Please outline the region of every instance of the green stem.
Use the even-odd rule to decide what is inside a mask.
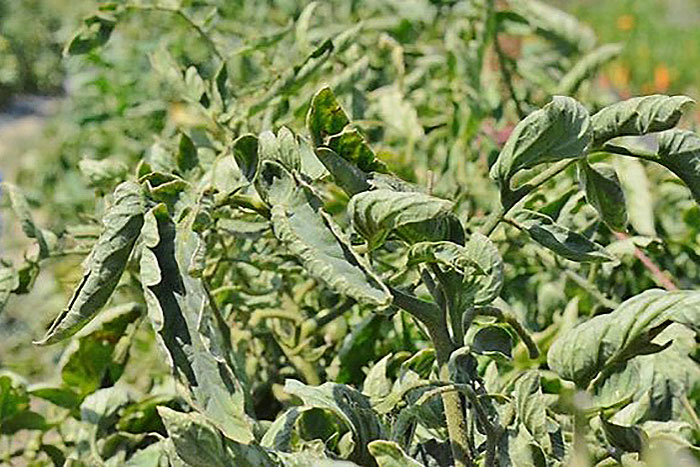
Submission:
[[[124,6],[127,10],[146,11],[153,11],[169,13],[177,16],[186,22],[189,26],[193,28],[204,41],[210,49],[222,62],[225,61],[224,57],[219,51],[216,45],[206,32],[191,18],[185,14],[182,10],[178,9],[155,5],[142,5],[128,4]]]
[[[441,380],[450,383],[448,364],[450,355],[456,348],[449,334],[445,320],[445,316],[437,305],[422,300],[394,289],[390,289],[394,299],[394,304],[406,311],[425,325],[436,352],[437,361]],[[472,465],[471,456],[468,447],[468,439],[467,426],[462,401],[459,394],[452,392],[447,392],[442,395],[450,443],[455,467],[468,467]]]
[[[509,190],[505,191],[505,197],[502,191],[502,197],[503,207],[498,211],[491,215],[482,229],[482,233],[487,236],[490,236],[497,226],[512,209],[523,202],[528,196],[554,177],[559,174],[579,160],[577,159],[566,159],[555,163],[540,173],[524,184],[513,191]]]

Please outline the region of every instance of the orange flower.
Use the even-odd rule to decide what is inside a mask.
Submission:
[[[631,30],[634,26],[635,20],[633,16],[629,14],[625,14],[618,17],[617,22],[617,28],[623,31],[627,31]]]
[[[669,70],[663,63],[655,67],[654,74],[654,87],[657,92],[666,92],[669,88],[670,83],[671,79]]]

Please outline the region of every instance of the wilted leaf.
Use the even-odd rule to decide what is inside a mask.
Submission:
[[[358,301],[383,306],[390,304],[391,296],[386,287],[360,256],[355,253],[335,222],[321,208],[321,203],[305,185],[299,185],[288,171],[280,165],[269,161],[263,164],[257,187],[263,198],[271,205],[271,221],[275,235],[302,264],[311,275],[327,284],[333,289]]]
[[[602,246],[589,240],[584,236],[557,224],[548,216],[530,210],[520,210],[512,217],[518,226],[527,232],[538,243],[567,259],[579,262],[598,262],[611,261],[615,259],[607,253]]]
[[[662,133],[659,137],[658,159],[653,159],[666,167],[679,177],[689,188],[696,202],[700,205],[700,137],[691,131],[681,130],[672,130]]]
[[[217,347],[221,340],[220,330],[214,321],[215,316],[201,281],[181,271],[188,270],[198,243],[197,234],[191,230],[191,219],[185,219],[177,229],[162,203],[147,213],[144,228],[144,244],[141,260],[141,276],[150,320],[177,378],[184,383],[187,396],[193,399],[193,404],[230,438],[242,442],[250,442],[253,438],[251,421],[246,413],[247,395],[242,386],[229,352]]]
[[[105,13],[98,13],[84,19],[82,28],[76,33],[66,45],[64,49],[64,54],[71,55],[78,55],[87,53],[98,47],[107,43],[117,23],[117,19],[115,17]]]
[[[58,342],[74,334],[95,316],[110,297],[120,279],[144,221],[145,200],[142,189],[138,184],[131,182],[124,182],[115,189],[114,203],[108,210],[103,219],[104,229],[86,261],[86,272],[65,310],[57,317],[42,340],[35,343],[42,345]]]
[[[368,447],[369,451],[374,458],[379,467],[422,467],[423,465],[410,457],[405,453],[397,443],[390,441],[380,440],[376,440],[369,443]]]
[[[593,143],[596,147],[609,140],[616,137],[630,135],[639,135],[666,130],[674,127],[681,118],[684,108],[694,101],[686,96],[649,95],[651,96],[636,97],[605,107],[591,117],[591,123],[593,134]]]
[[[19,219],[22,230],[27,237],[35,239],[39,246],[39,254],[40,258],[46,258],[49,254],[49,248],[42,229],[37,226],[33,219],[29,205],[23,193],[16,186],[3,182],[2,186],[7,191],[11,206],[15,214]]]
[[[255,444],[243,444],[227,439],[201,415],[195,412],[191,413],[184,413],[160,406],[158,411],[175,446],[177,454],[186,464],[194,467],[231,466],[254,467],[276,465],[263,449]]]
[[[371,459],[367,446],[369,442],[382,437],[383,429],[377,416],[372,409],[366,396],[348,386],[329,382],[317,387],[307,386],[295,380],[287,380],[284,389],[287,393],[300,398],[306,406],[314,407],[330,411],[341,419],[353,433],[354,447],[350,460],[366,465]]]
[[[445,240],[449,230],[449,218],[452,207],[451,202],[425,194],[417,192],[398,192],[382,189],[357,194],[350,201],[348,205],[348,212],[355,230],[367,239],[371,250],[380,246],[391,231],[398,229],[414,242],[428,240]]]
[[[491,177],[498,181],[502,190],[510,190],[510,179],[519,170],[533,167],[542,163],[582,157],[591,140],[590,119],[588,112],[579,102],[569,97],[555,96],[551,102],[541,109],[534,112],[518,123],[505,144],[491,170]]]
[[[700,293],[692,291],[678,291],[668,292],[654,289],[635,296],[622,303],[616,310],[609,314],[597,316],[559,336],[548,352],[548,366],[565,379],[573,381],[580,387],[584,388],[601,372],[608,372],[635,356],[653,353],[663,350],[665,346],[651,342],[661,331],[674,321],[689,325],[696,323],[700,312]]]
[[[613,167],[605,164],[589,165],[585,160],[580,162],[579,169],[579,177],[588,202],[595,208],[604,222],[614,231],[624,231],[627,224],[627,216],[625,196],[616,172]]]

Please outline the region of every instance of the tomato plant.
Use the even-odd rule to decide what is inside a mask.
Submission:
[[[597,45],[591,30],[564,12],[537,1],[283,2],[174,1],[104,3],[85,20],[64,49],[79,85],[47,133],[46,154],[60,165],[20,168],[16,184],[3,184],[9,205],[31,245],[18,265],[4,260],[0,275],[0,304],[7,307],[68,258],[83,257],[83,270],[66,305],[35,344],[44,348],[69,341],[58,360],[59,378],[33,385],[9,370],[0,376],[0,431],[11,447],[4,459],[75,465],[401,465],[450,466],[611,465],[695,456],[700,433],[696,334],[700,311],[697,238],[700,195],[700,135],[677,127],[693,99],[683,96],[652,95],[607,102],[590,78],[621,51],[619,45]],[[41,223],[31,205],[50,209]]]

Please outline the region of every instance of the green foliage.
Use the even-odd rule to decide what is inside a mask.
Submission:
[[[697,369],[699,218],[698,135],[676,127],[691,100],[683,96],[646,96],[612,104],[594,93],[596,72],[621,51],[617,45],[596,46],[591,29],[555,7],[533,0],[504,1],[396,2],[108,2],[89,15],[64,48],[72,73],[87,73],[47,131],[43,164],[22,168],[3,190],[28,248],[20,261],[0,263],[0,304],[11,319],[23,293],[41,294],[41,281],[60,277],[74,292],[39,344],[63,343],[55,377],[36,385],[9,371],[0,374],[0,433],[12,447],[1,460],[83,465],[418,466],[519,466],[650,462],[656,454],[686,455],[697,451],[700,374]],[[509,38],[529,45],[516,53],[502,47]],[[73,256],[83,259],[84,277],[76,277]]]

